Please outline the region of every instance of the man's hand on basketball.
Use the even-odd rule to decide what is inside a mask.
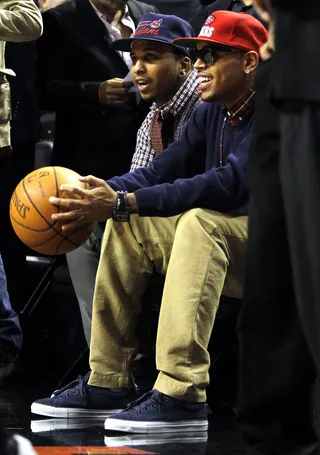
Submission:
[[[52,215],[52,221],[62,221],[67,223],[61,229],[66,232],[89,225],[95,221],[105,221],[111,217],[113,209],[116,205],[117,195],[115,191],[103,180],[93,176],[88,176],[79,178],[82,182],[94,187],[90,189],[84,189],[79,186],[67,185],[62,185],[60,189],[70,195],[70,198],[58,198],[52,197],[48,200],[53,204],[63,209],[63,212]]]

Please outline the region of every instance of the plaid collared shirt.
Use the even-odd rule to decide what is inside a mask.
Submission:
[[[148,114],[137,133],[137,139],[136,146],[131,165],[131,172],[137,168],[147,166],[154,158],[156,154],[152,147],[150,137],[150,130],[151,122],[156,111],[159,110],[162,118],[166,116],[169,113],[173,115],[174,119],[173,132],[174,130],[174,141],[178,140],[181,136],[184,125],[188,120],[193,110],[201,101],[200,94],[197,90],[199,83],[196,72],[194,69],[187,79],[170,101],[159,108],[153,103]]]
[[[254,98],[255,92],[251,88],[237,103],[230,108],[226,108],[226,113],[232,126],[237,126],[241,120],[243,120],[254,108]]]

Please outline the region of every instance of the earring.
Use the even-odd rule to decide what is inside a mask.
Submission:
[[[248,69],[246,69],[245,72],[247,74],[249,74],[251,71]]]
[[[186,71],[185,70],[181,70],[179,73],[180,78],[181,77],[184,77],[186,73]]]

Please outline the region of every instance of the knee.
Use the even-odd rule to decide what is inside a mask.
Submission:
[[[198,208],[194,208],[184,213],[179,220],[179,229],[190,229],[191,232],[200,228],[205,230],[211,232],[218,228],[222,224],[224,223],[224,217],[221,213],[205,209]]]

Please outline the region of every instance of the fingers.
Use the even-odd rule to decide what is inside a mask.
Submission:
[[[71,210],[78,210],[80,209],[85,210],[89,208],[90,208],[91,204],[89,200],[83,199],[67,199],[61,198],[49,197],[49,202],[59,207]]]
[[[57,221],[62,222],[60,221],[66,222],[78,220],[79,218],[83,218],[82,217],[77,209],[73,211],[65,212],[54,214],[51,217],[53,221]]]
[[[121,105],[123,106],[128,100],[128,96],[126,95],[120,95],[105,94],[100,98],[102,103],[102,104],[112,106]]]
[[[133,86],[133,83],[129,81],[124,82],[122,79],[113,79],[104,82],[100,85],[99,92],[99,99],[102,104],[107,105],[119,105],[126,102],[128,94],[129,89]]]
[[[83,188],[71,185],[65,184],[64,184],[60,186],[60,190],[72,194],[70,195],[75,195],[79,196],[83,199],[86,198],[87,194],[91,191]]]
[[[82,176],[78,179],[82,182],[87,183],[91,186],[98,187],[107,187],[105,180],[99,178],[92,175],[87,175],[89,176]],[[90,190],[85,190],[88,194],[88,191],[90,192]]]
[[[106,86],[113,88],[130,88],[133,84],[133,82],[129,81],[124,81],[123,79],[117,78],[112,79],[105,82]]]
[[[88,224],[88,220],[87,220],[83,217],[81,217],[74,221],[72,221],[67,224],[63,225],[61,229],[65,234],[72,233],[76,230],[79,230],[87,227],[91,224]]]
[[[107,88],[104,92],[105,94],[110,95],[118,95],[123,96],[127,94],[129,86],[128,88],[122,88],[107,87]]]

